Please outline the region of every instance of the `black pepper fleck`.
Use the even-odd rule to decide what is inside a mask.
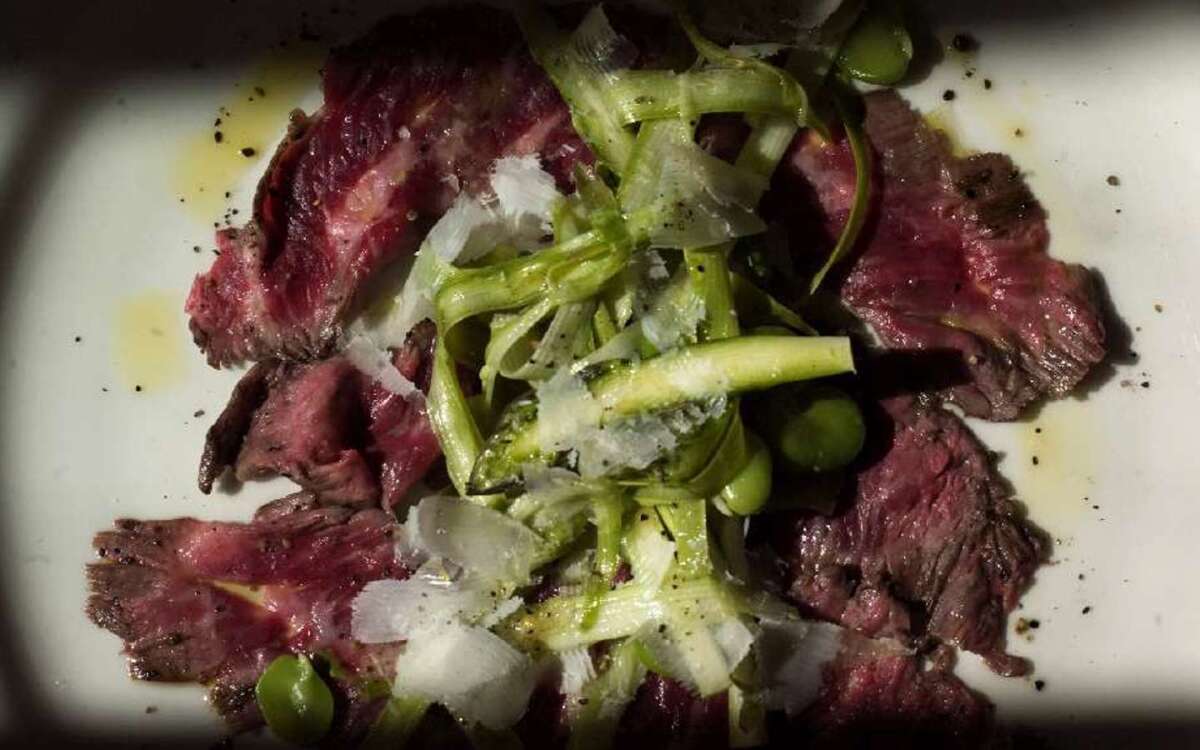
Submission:
[[[1044,690],[1046,684],[1044,680],[1035,680],[1034,685],[1035,689],[1040,692]]]
[[[74,342],[78,343],[82,342],[82,337],[78,335],[77,334],[74,338]]]
[[[205,410],[201,409],[195,411],[193,415],[195,419],[196,418],[199,418],[204,416],[205,414]]]
[[[1084,606],[1080,613],[1085,615],[1090,613],[1093,607],[1089,606]]]
[[[240,149],[240,152],[243,156],[248,158],[253,156],[256,154],[256,150],[251,147],[244,147]]]
[[[974,51],[978,49],[979,45],[978,41],[970,35],[961,31],[955,35],[951,41],[951,47],[956,51],[965,53]]]
[[[1040,462],[1038,457],[1033,455],[1032,460],[1032,464],[1035,466],[1039,465]]]
[[[218,130],[214,132],[214,141],[219,144],[223,142],[224,137],[222,131]]]
[[[984,78],[983,85],[986,90],[992,89],[993,83],[991,79]]]
[[[1038,629],[1040,626],[1040,621],[1036,619],[1031,619],[1028,624],[1030,628],[1034,629]]]
[[[1120,186],[1120,179],[1115,175],[1109,175],[1106,180],[1106,183],[1111,186]]]
[[[942,96],[943,100],[948,101],[953,101],[956,97],[956,92],[952,89],[948,89],[944,91]]]
[[[135,385],[135,392],[142,392],[143,389],[141,385]]]

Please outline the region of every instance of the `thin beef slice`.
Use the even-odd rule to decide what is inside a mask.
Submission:
[[[196,682],[209,686],[212,705],[236,728],[248,728],[261,722],[253,692],[257,679],[274,658],[285,653],[331,653],[357,683],[373,679],[391,680],[395,654],[392,646],[365,646],[350,639],[351,601],[366,583],[381,578],[402,578],[409,572],[394,558],[394,518],[380,509],[356,511],[340,507],[318,507],[312,495],[300,494],[268,504],[251,523],[211,522],[188,518],[157,521],[117,520],[113,530],[97,534],[93,543],[100,560],[87,566],[90,595],[86,606],[89,619],[123,639],[132,677],[149,681]],[[336,686],[342,698],[355,695],[353,685]]]
[[[1055,261],[1047,253],[1050,238],[1045,214],[1008,156],[992,153],[955,157],[945,134],[928,126],[895,91],[879,91],[866,95],[865,131],[876,156],[870,214],[845,277],[833,280],[841,299],[890,350],[951,353],[963,376],[940,390],[942,396],[971,415],[996,420],[1014,419],[1032,402],[1068,394],[1105,355],[1105,332],[1095,284],[1086,268]],[[786,227],[788,241],[802,264],[815,265],[824,259],[847,218],[854,195],[855,169],[846,140],[825,141],[809,130],[800,134],[776,177],[763,209],[778,226]],[[925,373],[929,382],[944,380],[946,372]],[[946,359],[930,358],[940,370]]]
[[[996,672],[1012,675],[1026,673],[1028,664],[1004,652],[1005,620],[1048,552],[1042,536],[1023,519],[983,447],[957,416],[914,397],[900,396],[883,401],[880,418],[872,428],[884,444],[857,474],[853,494],[830,516],[804,511],[773,517],[770,531],[776,550],[787,565],[788,595],[808,614],[839,623],[870,636],[893,637],[916,646],[931,638],[982,654]]]
[[[427,414],[423,394],[394,394],[340,355],[319,362],[303,364],[273,360],[256,365],[241,379],[227,406],[208,432],[200,469],[200,488],[207,493],[227,467],[233,467],[238,479],[243,480],[285,475],[326,502],[363,507],[378,504],[393,508],[442,455]],[[393,365],[423,392],[428,390],[435,334],[433,324],[426,320],[411,331],[403,347],[393,352]]]

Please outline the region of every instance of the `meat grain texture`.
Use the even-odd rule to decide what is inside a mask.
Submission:
[[[894,90],[867,94],[865,132],[876,155],[870,214],[855,251],[856,257],[839,285],[840,298],[890,350],[951,353],[963,376],[939,390],[941,396],[970,415],[995,420],[1013,420],[1035,401],[1067,395],[1106,354],[1104,324],[1094,280],[1087,269],[1052,259],[1047,252],[1050,238],[1045,214],[1008,156],[992,153],[955,157],[945,134],[928,126]],[[846,221],[854,195],[855,170],[847,142],[827,142],[810,133],[799,136],[775,181],[764,208],[790,231],[793,251],[823,259]],[[944,380],[946,373],[928,373],[930,381]],[[928,358],[944,368],[947,359]]]
[[[325,502],[362,507],[381,504],[386,508],[394,508],[442,455],[428,418],[423,397],[394,394],[338,354],[322,361],[304,364],[271,360],[256,365],[240,380],[227,406],[208,433],[200,467],[199,488],[209,493],[215,480],[230,466],[240,481],[280,475],[287,476]],[[393,353],[393,366],[423,392],[428,391],[435,334],[433,323],[424,320],[408,336],[404,346]]]
[[[996,671],[1009,675],[1025,674],[1028,664],[1004,652],[1005,620],[1046,556],[1047,548],[1039,532],[1026,523],[994,469],[985,449],[955,415],[913,397],[896,397],[883,402],[881,418],[874,426],[874,435],[885,437],[877,452],[857,473],[853,495],[830,517],[806,511],[772,519],[774,544],[788,568],[788,594],[811,615],[831,620],[872,637],[893,638],[912,645],[924,645],[930,638],[982,654]]]
[[[448,208],[460,190],[482,193],[491,164],[500,156],[536,154],[566,188],[573,164],[592,157],[572,127],[565,103],[526,50],[516,24],[506,12],[474,7],[436,10],[387,20],[364,39],[332,52],[323,71],[324,106],[310,117],[296,111],[287,137],[279,147],[255,196],[253,220],[243,227],[217,233],[220,254],[209,272],[195,279],[186,307],[193,336],[214,367],[267,358],[311,360],[336,351],[345,318],[352,312],[363,288],[393,261],[414,253],[428,230]]]
[[[211,704],[234,728],[249,728],[262,722],[254,697],[255,682],[274,658],[285,653],[314,653],[328,649],[358,680],[391,679],[395,656],[393,646],[363,646],[350,638],[351,602],[366,583],[381,578],[404,578],[409,572],[394,558],[394,518],[380,509],[357,511],[343,507],[319,507],[311,495],[302,493],[267,504],[250,523],[211,522],[188,518],[157,521],[117,520],[113,530],[96,534],[93,544],[101,560],[88,566],[90,593],[86,609],[91,621],[123,639],[132,677],[149,681],[196,682],[209,686]]]

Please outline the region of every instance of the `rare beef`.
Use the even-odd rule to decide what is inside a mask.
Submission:
[[[1046,546],[1039,533],[1023,520],[983,447],[956,415],[912,397],[895,397],[882,402],[882,413],[870,429],[882,444],[857,475],[853,495],[831,517],[805,511],[773,519],[773,541],[789,572],[788,594],[809,614],[837,622],[871,636],[895,637],[914,645],[933,638],[979,653],[1001,674],[1023,674],[1027,663],[1004,652],[1005,620],[1045,556]]]
[[[728,747],[728,704],[724,694],[702,699],[680,682],[652,672],[647,674],[631,702],[626,706],[618,725],[613,747],[654,750],[723,750]],[[569,746],[570,730],[565,697],[553,685],[543,684],[534,691],[528,709],[514,729],[524,746],[532,750],[564,750]]]
[[[393,516],[379,509],[357,511],[341,507],[319,507],[312,496],[302,493],[265,506],[251,523],[211,522],[188,518],[160,521],[117,520],[114,530],[97,534],[93,543],[101,560],[88,566],[90,593],[86,610],[92,621],[123,639],[132,676],[143,680],[202,683],[209,686],[212,705],[234,726],[242,728],[260,723],[252,689],[260,674],[275,657],[287,653],[329,653],[357,680],[390,679],[394,655],[387,647],[367,647],[350,640],[351,602],[365,584],[375,579],[403,577],[408,573],[394,557]]]
[[[241,379],[227,407],[208,432],[200,469],[199,485],[206,494],[226,467],[234,467],[236,476],[242,480],[278,475],[290,477],[325,502],[361,506],[380,504],[389,509],[399,502],[413,484],[421,479],[440,456],[440,447],[430,425],[421,394],[403,395],[391,392],[340,355],[315,363],[303,364],[273,360],[256,365]],[[403,347],[393,353],[393,363],[400,373],[424,391],[428,390],[435,334],[433,324],[426,320],[410,333]]]
[[[935,658],[928,668],[920,657],[904,651],[890,643],[847,634],[837,658],[825,666],[821,691],[815,701],[789,727],[795,740],[780,747],[871,748],[935,750],[939,748],[983,748],[994,740],[993,707],[956,678],[946,664]]]
[[[650,672],[639,688],[633,701],[622,716],[614,746],[650,750],[718,750],[729,747],[729,714],[726,696],[721,694],[707,698],[700,698],[680,683]]]
[[[393,261],[414,251],[425,234],[462,188],[476,195],[484,189],[489,166],[502,155],[536,154],[565,189],[573,164],[591,155],[571,126],[569,113],[557,91],[528,53],[514,21],[506,12],[482,7],[431,10],[386,21],[365,38],[332,53],[323,71],[324,105],[312,116],[295,113],[288,133],[261,182],[254,202],[253,219],[244,227],[221,231],[217,237],[220,254],[210,271],[196,279],[186,305],[194,338],[214,366],[273,357],[305,360],[326,356],[337,346],[342,321],[354,307],[361,289]]]
[[[944,397],[972,415],[997,420],[1013,419],[1032,401],[1066,395],[1105,355],[1105,332],[1093,282],[1086,269],[1049,258],[1046,215],[1007,156],[991,153],[955,157],[944,134],[929,127],[896,93],[884,90],[867,95],[865,129],[876,154],[873,209],[858,246],[858,256],[840,285],[840,298],[868,325],[889,349],[937,351],[952,353],[962,377],[940,389]],[[845,141],[827,142],[809,132],[799,137],[778,176],[763,209],[788,226],[793,248],[813,251],[808,263],[825,256],[847,216],[854,193],[854,166]],[[929,380],[944,379],[946,372],[934,372]]]

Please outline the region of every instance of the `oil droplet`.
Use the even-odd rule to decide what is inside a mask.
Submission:
[[[199,220],[209,222],[220,217],[226,204],[226,192],[234,189],[250,169],[260,166],[263,158],[270,158],[287,127],[289,113],[300,105],[319,83],[318,72],[326,51],[314,43],[304,43],[279,51],[247,73],[238,83],[226,101],[200,129],[182,144],[172,181],[176,193],[184,199],[183,206]]]
[[[162,389],[182,380],[186,372],[184,331],[186,330],[181,301],[176,296],[162,292],[152,291],[139,294],[121,302],[116,312],[114,342],[114,361],[122,379],[129,389],[150,392]]]
[[[1068,400],[1047,404],[1034,422],[1019,425],[1020,435],[1019,448],[1012,457],[1015,461],[1006,461],[1005,472],[1013,482],[1019,498],[1026,504],[1033,520],[1051,532],[1062,533],[1070,531],[1084,516],[1090,507],[1082,499],[1092,494],[1093,456],[1097,455],[1095,443],[1095,425],[1086,403]]]

